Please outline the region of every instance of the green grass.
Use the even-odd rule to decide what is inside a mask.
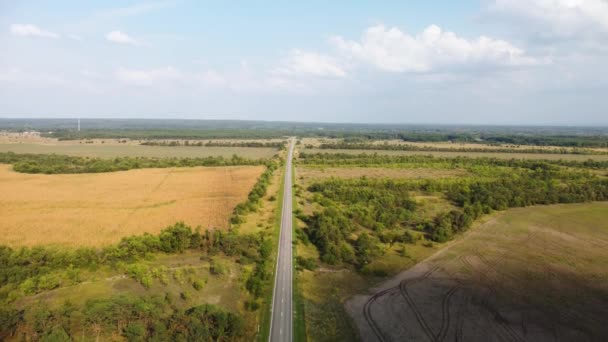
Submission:
[[[280,167],[281,183],[276,201],[275,220],[273,227],[273,233],[272,237],[273,241],[273,249],[272,254],[274,259],[272,261],[271,283],[270,288],[264,296],[262,304],[260,308],[260,330],[257,341],[264,342],[268,341],[270,332],[271,312],[276,267],[278,242],[281,225],[282,206],[285,184],[284,169],[283,165]]]
[[[117,270],[112,271],[103,269],[93,273],[83,274],[84,282],[74,285],[60,288],[35,295],[22,298],[15,303],[17,307],[26,308],[35,302],[41,301],[51,308],[58,308],[67,301],[77,305],[84,305],[87,300],[105,298],[120,294],[124,294],[137,296],[152,295],[169,296],[176,307],[185,308],[204,303],[214,304],[233,312],[239,312],[242,299],[239,280],[241,271],[239,265],[231,258],[227,257],[215,256],[214,259],[221,259],[227,268],[226,274],[221,276],[212,275],[209,271],[209,262],[205,260],[200,260],[201,253],[189,252],[183,254],[165,255],[159,254],[152,260],[141,262],[150,270],[157,269],[159,274],[163,274],[164,282],[154,276],[151,286],[147,289],[134,279]],[[205,283],[200,292],[193,288],[192,283],[197,279]],[[188,292],[190,296],[187,301],[179,298],[181,292]]]
[[[380,155],[398,156],[415,155],[422,155],[426,156],[430,155],[438,157],[465,157],[476,158],[483,157],[503,159],[529,159],[536,160],[540,159],[549,160],[559,160],[584,161],[591,159],[598,161],[608,161],[608,155],[586,155],[564,154],[538,154],[524,153],[474,152],[456,152],[418,151],[405,151],[383,150],[360,150],[338,149],[307,149],[303,152],[310,153],[334,153],[357,154],[372,154],[376,153]]]
[[[299,275],[298,271],[295,269],[296,261],[299,251],[298,242],[294,241],[292,266],[294,264],[293,275],[293,302],[295,306],[295,313],[293,317],[294,333],[293,339],[297,342],[302,342],[307,341],[306,328],[305,308],[300,287],[300,282],[298,281]],[[292,196],[292,224],[293,236],[296,237],[296,230],[299,229],[296,216],[294,213],[297,207],[297,201],[296,196]],[[295,184],[295,165],[292,163],[292,176],[293,184]]]
[[[11,151],[18,154],[28,153],[37,154],[55,154],[84,157],[112,158],[129,156],[132,157],[155,157],[159,158],[172,157],[188,157],[192,158],[197,157],[222,156],[228,158],[235,154],[244,157],[255,159],[270,158],[276,154],[277,149],[273,148],[228,147],[175,147],[131,145],[127,144],[123,145],[98,145],[86,144],[67,143],[55,145],[29,144],[0,144],[0,152],[7,152]]]

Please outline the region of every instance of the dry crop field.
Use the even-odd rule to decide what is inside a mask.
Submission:
[[[302,150],[306,153],[323,153],[368,154],[372,154],[376,153],[380,155],[398,156],[405,155],[430,155],[438,157],[465,157],[476,158],[483,157],[504,159],[508,159],[561,160],[585,161],[588,160],[608,161],[608,155],[588,155],[566,154],[522,153],[488,152],[455,152],[421,151],[406,151],[384,150],[359,150],[337,149],[318,149],[315,148]]]
[[[427,260],[389,280],[364,295],[357,295],[347,303],[347,309],[356,322],[361,338],[365,341],[410,340],[507,341],[598,341],[608,335],[608,329],[603,318],[608,315],[608,270],[605,266],[608,262],[608,202],[545,206],[513,209],[497,214]]]
[[[226,228],[230,214],[235,206],[247,198],[248,193],[264,170],[264,166],[146,169],[96,174],[50,175],[16,173],[7,165],[0,165],[0,236],[0,244],[14,246],[31,246],[41,244],[53,244],[77,246],[101,246],[119,241],[122,237],[146,233],[157,233],[167,226],[181,220],[192,226]]]

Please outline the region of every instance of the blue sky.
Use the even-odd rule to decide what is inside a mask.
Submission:
[[[242,119],[343,122],[602,125],[608,125],[608,72],[604,62],[608,56],[608,0],[368,1],[212,1],[169,0],[142,2],[110,1],[0,1],[0,117],[74,117]]]

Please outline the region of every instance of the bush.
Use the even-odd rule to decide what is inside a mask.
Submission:
[[[123,329],[123,333],[122,335],[129,341],[143,341],[145,338],[146,334],[146,330],[145,326],[141,323],[137,322],[131,322],[127,324],[127,326]]]
[[[226,274],[227,271],[225,265],[221,262],[217,260],[213,260],[210,265],[210,270],[211,274],[218,275],[218,276]]]
[[[312,258],[305,258],[297,255],[296,260],[296,264],[299,269],[305,269],[313,271],[318,267],[316,259],[311,257]]]
[[[200,291],[204,286],[204,282],[203,282],[200,280],[196,280],[194,281],[193,281],[192,285],[195,290]]]
[[[260,305],[257,301],[253,300],[249,301],[246,301],[245,304],[245,308],[249,311],[255,311],[259,309]]]

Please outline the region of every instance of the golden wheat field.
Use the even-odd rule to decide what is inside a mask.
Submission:
[[[235,206],[246,199],[248,193],[264,170],[264,166],[228,167],[211,167],[148,169],[96,174],[54,175],[26,174],[16,173],[7,165],[0,165],[0,244],[12,246],[30,246],[42,244],[51,244],[81,246],[100,246],[116,242],[125,236],[156,232],[180,220],[192,226],[226,228],[230,214]]]

